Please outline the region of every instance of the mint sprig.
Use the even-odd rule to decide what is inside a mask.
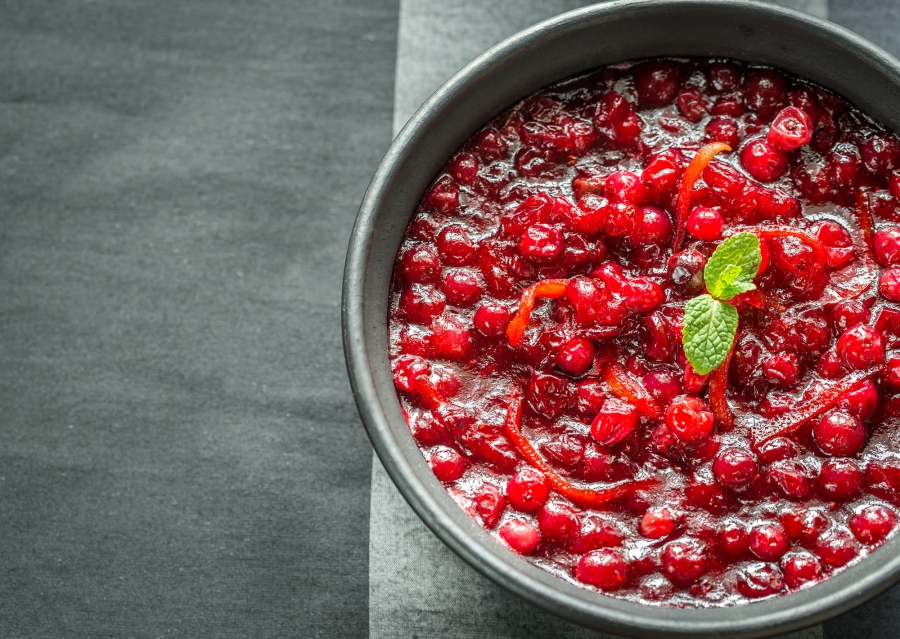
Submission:
[[[753,280],[758,272],[762,260],[759,239],[754,233],[742,232],[724,240],[709,259],[704,269],[704,279],[708,293],[689,300],[686,306],[682,341],[687,359],[699,374],[705,375],[719,367],[726,359],[735,337],[738,325],[738,313],[736,308],[726,300],[756,288]]]

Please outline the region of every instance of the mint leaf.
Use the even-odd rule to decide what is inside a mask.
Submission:
[[[758,272],[762,260],[759,239],[755,234],[743,231],[725,240],[717,247],[704,268],[704,277],[707,290],[712,297],[722,300],[728,300],[739,294],[755,289],[753,281]]]
[[[697,372],[702,375],[708,374],[722,364],[726,358],[734,340],[738,324],[738,313],[734,305],[714,299],[709,293],[690,299],[685,308],[683,336],[683,344],[686,357]]]

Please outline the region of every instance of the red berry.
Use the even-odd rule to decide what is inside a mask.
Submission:
[[[690,234],[698,239],[706,241],[712,241],[720,237],[724,224],[724,219],[718,209],[700,206],[692,209],[687,219],[687,229]]]
[[[740,151],[740,158],[741,166],[752,176],[762,182],[770,182],[781,176],[788,167],[788,158],[785,152],[776,148],[766,141],[760,138],[756,138],[745,144]]]
[[[591,424],[591,435],[601,444],[605,446],[611,446],[622,441],[628,436],[638,423],[638,414],[636,408],[627,402],[612,398],[606,400]]]
[[[717,455],[713,464],[713,471],[718,482],[723,485],[735,489],[740,489],[750,484],[758,473],[759,469],[755,455],[745,450],[738,448],[729,448],[722,451]]]
[[[563,412],[571,403],[571,389],[568,380],[559,376],[547,373],[532,372],[526,392],[526,398],[530,407],[540,414],[550,418],[554,418]]]
[[[528,467],[520,470],[509,480],[506,491],[510,503],[518,510],[528,513],[535,513],[543,507],[549,496],[550,486],[549,482],[544,474],[533,468]]]
[[[763,371],[769,381],[780,386],[789,388],[793,386],[797,381],[799,373],[799,362],[797,356],[791,352],[767,358],[763,363]]]
[[[813,123],[808,114],[796,107],[790,106],[783,109],[777,114],[768,131],[766,139],[775,148],[785,151],[796,149],[810,142],[813,130]]]
[[[792,508],[786,510],[780,515],[779,520],[788,538],[799,541],[802,546],[810,547],[815,544],[819,537],[830,525],[830,521],[820,510]]]
[[[785,580],[788,586],[794,589],[799,588],[806,584],[818,582],[823,577],[823,570],[822,565],[818,558],[807,552],[791,553],[782,558],[781,565]]]
[[[594,415],[600,408],[606,397],[603,384],[597,380],[591,379],[585,379],[577,383],[576,388],[576,409],[583,415]]]
[[[805,498],[810,490],[808,477],[803,466],[796,462],[790,461],[781,461],[771,464],[766,474],[768,482],[780,490],[787,498],[797,500]]]
[[[878,543],[889,535],[897,524],[897,515],[886,507],[878,505],[872,505],[864,508],[850,519],[849,526],[854,535],[860,542],[868,544]]]
[[[678,438],[687,443],[696,443],[708,437],[712,432],[714,424],[714,417],[707,404],[699,398],[687,395],[683,395],[673,401],[667,409],[665,417],[666,423],[671,430]]]
[[[753,528],[750,533],[750,550],[761,559],[768,561],[776,561],[787,551],[788,545],[787,537],[784,532],[779,526],[772,524],[762,524]]]
[[[673,63],[666,61],[655,61],[642,64],[634,72],[634,84],[639,102],[643,107],[658,107],[666,105],[674,101],[679,91],[681,83],[679,68]]]
[[[683,157],[679,151],[667,150],[653,155],[642,172],[641,178],[645,198],[649,201],[657,202],[676,185],[682,172],[682,163]]]
[[[854,461],[847,459],[828,459],[822,466],[819,481],[822,489],[830,498],[838,500],[845,500],[853,498],[860,490],[863,480],[863,473]]]
[[[608,208],[608,217],[604,227],[605,232],[612,237],[632,236],[636,231],[643,220],[643,215],[641,209],[636,205],[630,202],[624,201],[619,201],[611,204]]]
[[[437,283],[441,273],[441,264],[435,249],[430,244],[416,244],[401,255],[399,266],[400,273],[409,284],[417,283]]]
[[[473,322],[475,327],[479,332],[488,337],[496,337],[504,334],[511,318],[511,313],[507,307],[498,303],[485,303],[478,308],[474,315]]]
[[[612,201],[621,201],[630,202],[636,204],[641,204],[644,199],[642,180],[639,176],[632,172],[624,170],[618,170],[608,176],[605,183],[605,195]]]
[[[625,304],[628,309],[637,312],[648,312],[658,307],[665,299],[665,294],[659,284],[652,280],[645,277],[638,277],[627,281],[623,287],[623,292],[625,299]]]
[[[848,456],[854,454],[863,446],[866,436],[865,429],[858,419],[844,411],[834,410],[823,416],[813,429],[813,436],[818,446],[825,454],[837,456]]]
[[[514,550],[525,555],[532,554],[539,544],[541,539],[541,535],[538,529],[526,521],[519,519],[513,519],[503,524],[499,529],[499,533],[503,540]]]
[[[446,446],[438,446],[431,450],[429,457],[429,462],[436,477],[443,482],[451,482],[457,480],[464,474],[466,467],[466,463],[463,457],[455,450]]]
[[[873,240],[873,244],[876,260],[883,266],[890,266],[900,264],[900,227],[887,227],[881,229],[876,232]]]
[[[451,213],[459,206],[459,186],[448,176],[443,176],[432,188],[425,198],[426,203],[440,213]]]
[[[766,442],[760,445],[756,451],[760,461],[765,464],[770,464],[776,461],[790,459],[797,456],[801,451],[800,447],[793,441],[784,437],[777,437]]]
[[[861,301],[855,300],[838,303],[832,311],[832,320],[836,330],[842,332],[857,325],[869,322],[870,318],[870,311]]]
[[[582,338],[573,338],[564,344],[557,354],[557,364],[566,372],[575,375],[579,375],[588,370],[593,362],[594,352],[594,348],[591,342]]]
[[[655,371],[647,374],[643,377],[642,383],[646,390],[660,403],[666,404],[682,392],[681,385],[676,377],[670,373],[665,371]]]
[[[709,82],[715,91],[720,92],[727,92],[736,90],[741,85],[741,71],[735,64],[728,62],[718,62],[710,65],[709,70]]]
[[[893,355],[887,359],[886,366],[886,370],[883,381],[889,386],[895,390],[900,389],[900,355]]]
[[[669,508],[662,506],[648,509],[642,517],[639,527],[640,534],[645,537],[651,539],[659,539],[667,536],[674,530],[676,523],[676,517]]]
[[[500,132],[493,128],[487,128],[477,134],[473,143],[473,147],[482,158],[488,161],[497,160],[505,158],[508,151],[508,147]]]
[[[540,223],[527,227],[520,241],[519,248],[523,256],[530,261],[536,263],[551,263],[559,259],[563,251],[563,235],[556,226]]]
[[[700,121],[706,113],[706,106],[701,91],[695,87],[688,87],[681,91],[676,98],[676,102],[679,110],[683,117],[689,121],[695,123]]]
[[[454,266],[464,266],[474,264],[477,258],[477,247],[471,238],[466,228],[460,224],[450,224],[441,230],[437,238],[437,247],[440,257],[446,264]]]
[[[464,307],[471,306],[481,297],[482,289],[478,276],[471,269],[456,269],[449,272],[445,277],[442,286],[442,290],[448,301],[460,307]]]
[[[727,554],[733,557],[741,556],[749,551],[749,537],[743,523],[733,520],[724,523],[719,530],[719,542],[722,549]]]
[[[858,370],[867,368],[874,365],[881,364],[884,360],[884,348],[880,334],[872,328],[864,325],[858,325],[843,332],[836,343],[836,352],[846,367],[851,370]]]
[[[709,113],[714,116],[729,116],[738,118],[746,112],[746,108],[741,100],[738,96],[722,96],[717,99],[709,110]]]
[[[879,289],[882,295],[891,302],[900,302],[900,267],[893,267],[886,270],[882,275],[879,281]]]
[[[427,326],[432,320],[443,312],[446,306],[445,296],[431,285],[414,284],[409,288],[405,289],[401,295],[399,304],[400,308],[406,315],[409,321]]]
[[[659,208],[654,206],[644,206],[641,210],[643,216],[641,224],[634,237],[636,244],[641,245],[650,245],[663,246],[670,240],[672,233],[672,224],[671,220],[666,212]]]
[[[575,576],[580,581],[597,587],[604,590],[613,590],[619,588],[626,582],[628,569],[626,561],[618,550],[607,548],[596,550],[584,555],[579,561],[575,570]]]
[[[698,579],[705,572],[707,551],[706,545],[696,539],[686,538],[668,543],[664,548],[662,554],[662,571],[664,575],[676,584],[688,584]]]
[[[438,354],[449,359],[461,359],[467,354],[471,343],[470,331],[462,320],[450,315],[445,314],[436,318],[432,324],[433,345]]]
[[[595,173],[579,173],[572,181],[572,186],[573,194],[576,200],[580,199],[584,194],[596,194],[603,195],[606,178],[604,175]]]
[[[582,518],[581,528],[571,536],[571,547],[575,552],[585,553],[599,548],[621,546],[623,538],[622,534],[615,524],[597,515],[588,515]]]
[[[479,165],[478,159],[474,155],[467,153],[460,153],[450,162],[450,172],[453,177],[458,183],[467,185],[472,184],[477,176]]]
[[[857,543],[848,531],[840,529],[833,529],[821,537],[816,544],[815,549],[816,554],[828,565],[834,567],[840,567],[845,565],[857,556],[859,552],[859,548]]]
[[[728,145],[732,148],[736,148],[740,139],[740,130],[736,121],[729,117],[719,116],[711,119],[707,124],[705,128],[705,140],[708,142],[722,142]]]
[[[900,200],[900,171],[893,171],[890,176],[888,182],[890,192],[894,197],[895,199]]]
[[[589,323],[596,322],[602,325],[613,326],[618,325],[626,316],[628,312],[623,300],[617,296],[612,295],[604,281],[586,277],[578,276],[570,280],[567,286],[567,298],[574,308],[576,321],[583,323]]]
[[[751,73],[744,80],[744,90],[745,100],[749,108],[759,113],[762,117],[767,118],[774,116],[785,104],[787,100],[786,85],[784,77],[775,71],[764,70]]]
[[[608,219],[610,208],[610,202],[604,197],[591,193],[587,193],[579,197],[576,206],[569,210],[568,217],[569,226],[574,230],[584,233],[591,234],[596,233],[604,227]]]
[[[846,394],[838,403],[838,407],[848,412],[862,422],[873,416],[878,404],[878,393],[872,380],[867,380],[861,387],[856,390]]]
[[[871,173],[877,176],[884,176],[898,168],[898,158],[900,158],[900,143],[892,136],[878,134],[870,136],[862,145],[860,151],[862,163]]]
[[[506,506],[506,499],[497,487],[490,484],[484,483],[475,491],[474,498],[476,510],[487,528],[493,528],[498,524]]]
[[[784,581],[781,571],[775,566],[764,563],[756,562],[739,569],[737,579],[737,588],[739,593],[748,598],[758,598],[776,594],[784,590]]]
[[[538,514],[537,519],[543,537],[554,542],[559,542],[567,539],[580,528],[580,522],[577,511],[570,506],[559,502],[548,502]]]

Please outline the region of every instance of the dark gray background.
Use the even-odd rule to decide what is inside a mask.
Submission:
[[[340,277],[346,243],[359,200],[391,136],[398,0],[191,0],[156,2],[145,0],[0,1],[0,424],[0,636],[7,637],[361,637],[367,635],[370,448],[356,416],[343,366],[339,321]],[[831,0],[830,17],[900,55],[900,5],[892,0]],[[825,638],[900,636],[900,591],[895,591],[825,626]]]

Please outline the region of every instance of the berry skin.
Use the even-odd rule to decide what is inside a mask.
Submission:
[[[818,582],[823,577],[823,568],[819,559],[810,553],[806,552],[796,552],[784,556],[781,561],[781,565],[785,581],[790,588],[795,589],[799,588],[806,584]]]
[[[399,269],[402,276],[409,284],[434,284],[438,282],[441,274],[441,264],[435,249],[430,244],[416,244],[404,253],[400,260]]]
[[[577,511],[570,506],[557,502],[548,502],[537,516],[539,527],[543,537],[554,542],[559,542],[568,538],[580,528],[580,522]]]
[[[454,158],[450,164],[450,172],[456,182],[467,185],[473,183],[477,175],[479,167],[478,159],[473,155],[469,153],[461,153]]]
[[[900,227],[888,227],[880,229],[876,232],[873,240],[873,244],[876,260],[883,266],[890,266],[900,264]]]
[[[895,527],[897,523],[897,515],[886,507],[874,504],[863,509],[850,519],[849,526],[854,535],[860,542],[868,544],[877,543],[884,539]]]
[[[502,304],[492,303],[485,303],[480,306],[474,315],[473,322],[476,329],[483,335],[487,337],[497,337],[505,334],[506,329],[511,319],[511,314],[508,308]]]
[[[746,143],[740,151],[740,158],[741,166],[753,177],[762,182],[770,182],[781,176],[788,167],[788,157],[785,152],[776,148],[762,138],[757,138]]]
[[[634,73],[634,84],[640,105],[644,107],[657,107],[664,106],[673,102],[678,94],[681,82],[679,69],[675,64],[665,61],[643,63]]]
[[[724,219],[718,209],[699,206],[691,210],[686,223],[688,233],[698,239],[706,241],[713,241],[720,237],[724,224]]]
[[[476,274],[470,269],[456,269],[450,271],[445,277],[441,288],[448,301],[460,307],[472,306],[481,296],[482,292],[482,287]]]
[[[449,359],[461,359],[467,354],[471,343],[471,332],[459,318],[444,314],[435,319],[432,325],[433,336],[432,341],[434,348],[440,355]]]
[[[749,537],[743,523],[739,521],[732,520],[724,523],[719,531],[719,540],[720,546],[725,553],[733,557],[738,557],[749,551]]]
[[[839,338],[836,345],[837,355],[849,370],[861,370],[877,364],[881,364],[884,360],[884,349],[880,333],[870,327],[863,325],[858,325],[844,331]]]
[[[506,157],[508,152],[508,146],[499,131],[493,128],[487,128],[480,132],[476,137],[473,143],[473,147],[482,159],[489,161],[502,159]]]
[[[784,580],[781,571],[773,565],[757,562],[744,567],[738,571],[737,582],[737,588],[739,593],[748,598],[755,598],[768,596],[776,594],[784,589]]]
[[[840,529],[833,529],[821,537],[819,539],[815,546],[815,552],[827,565],[834,567],[840,567],[846,564],[857,556],[859,552],[859,546],[853,537],[847,531]]]
[[[892,302],[900,302],[900,267],[893,267],[886,270],[882,275],[879,282],[879,289],[883,297]]]
[[[869,310],[861,301],[855,300],[838,303],[832,312],[832,320],[834,325],[837,330],[842,332],[857,325],[869,322],[871,315]]]
[[[863,480],[863,473],[854,461],[847,459],[829,459],[822,466],[819,480],[822,490],[831,498],[842,501],[853,498],[860,490]]]
[[[558,228],[550,224],[538,223],[527,227],[520,241],[519,248],[522,255],[531,262],[538,263],[551,263],[557,261],[562,254],[564,246],[563,236]]]
[[[750,533],[750,550],[761,559],[768,561],[776,561],[787,551],[788,545],[787,537],[781,528],[772,524],[762,524],[753,528]]]
[[[664,547],[662,554],[662,572],[669,580],[677,584],[687,585],[693,582],[703,575],[706,569],[706,560],[707,550],[706,546],[697,540],[686,538],[671,542]]]
[[[509,480],[506,491],[510,504],[519,511],[529,513],[536,513],[542,508],[549,498],[550,485],[545,475],[535,469],[528,467],[520,470]]]
[[[669,508],[663,506],[648,509],[642,517],[639,527],[640,534],[645,537],[651,539],[659,539],[667,536],[674,530],[676,523],[676,517]]]
[[[608,199],[614,202],[619,201],[630,202],[634,204],[641,204],[644,200],[643,186],[641,178],[633,172],[622,170],[618,170],[609,175],[606,179],[605,186],[605,194]]]
[[[575,338],[565,343],[557,354],[557,363],[562,370],[573,375],[580,375],[589,369],[593,361],[594,353],[594,348],[591,342],[582,338]]]
[[[714,417],[707,404],[702,400],[694,396],[683,395],[673,401],[666,411],[665,420],[671,431],[681,440],[688,443],[697,443],[708,437],[712,433],[714,424]]]
[[[736,121],[729,117],[719,116],[711,119],[707,124],[705,130],[705,142],[722,142],[733,148],[737,147],[740,139],[740,130]]]
[[[445,263],[452,266],[466,266],[474,264],[477,258],[477,247],[465,227],[459,224],[450,224],[442,229],[438,235],[436,245],[441,259]]]
[[[612,237],[632,236],[643,221],[643,214],[640,208],[636,205],[630,202],[624,201],[619,201],[611,204],[608,208],[608,217],[604,227],[605,232]]]
[[[707,110],[702,94],[699,89],[692,87],[688,87],[680,92],[677,97],[676,102],[681,115],[687,120],[694,123],[699,122],[703,117]]]
[[[429,455],[429,462],[436,477],[443,482],[451,482],[457,480],[464,474],[466,467],[466,462],[458,452],[453,449],[446,446],[436,446]]]
[[[857,418],[844,411],[836,410],[828,413],[822,417],[813,429],[813,437],[819,447],[825,454],[843,457],[853,455],[865,444],[866,430]]]
[[[783,109],[777,114],[768,131],[766,139],[775,148],[785,151],[796,149],[810,142],[812,138],[813,126],[811,118],[802,110],[792,105]]]
[[[894,137],[883,135],[873,135],[862,144],[860,152],[863,165],[868,171],[877,176],[885,176],[898,167],[898,158],[900,158],[900,145]]]
[[[799,373],[799,364],[797,356],[791,352],[767,358],[763,363],[763,371],[767,379],[771,382],[782,387],[789,388],[795,385],[797,381]]]
[[[400,308],[411,322],[427,325],[444,311],[446,304],[444,295],[433,287],[429,285],[414,284],[409,288],[405,289],[401,295],[400,302]]]
[[[541,540],[541,532],[531,524],[521,519],[513,519],[505,523],[500,527],[499,534],[510,547],[521,554],[526,555],[531,554],[537,547]]]
[[[786,83],[784,77],[774,71],[764,70],[750,73],[744,81],[744,89],[745,101],[749,108],[759,113],[762,117],[767,118],[774,116],[787,102]]]
[[[476,510],[481,518],[485,526],[490,529],[495,527],[499,523],[506,506],[506,499],[498,488],[490,484],[485,483],[475,492],[474,499]]]
[[[618,549],[604,548],[585,554],[579,561],[575,570],[575,576],[580,581],[597,587],[604,590],[614,590],[622,586],[627,580],[628,566]]]
[[[766,475],[769,482],[789,499],[800,500],[805,498],[810,491],[809,480],[803,466],[793,461],[780,461],[772,464],[767,470]]]
[[[624,401],[612,398],[605,401],[591,424],[591,436],[603,446],[612,446],[624,440],[638,424],[638,414],[635,407]]]
[[[635,235],[635,242],[639,245],[650,245],[663,246],[670,240],[672,233],[672,224],[671,220],[666,212],[659,208],[654,206],[644,206],[641,210],[643,216],[641,224]]]
[[[740,489],[750,484],[758,474],[759,468],[755,455],[743,449],[737,448],[730,448],[719,452],[713,464],[713,471],[719,483],[729,488]]]
[[[459,187],[448,175],[439,180],[425,198],[425,202],[437,211],[441,213],[451,213],[459,206]]]

